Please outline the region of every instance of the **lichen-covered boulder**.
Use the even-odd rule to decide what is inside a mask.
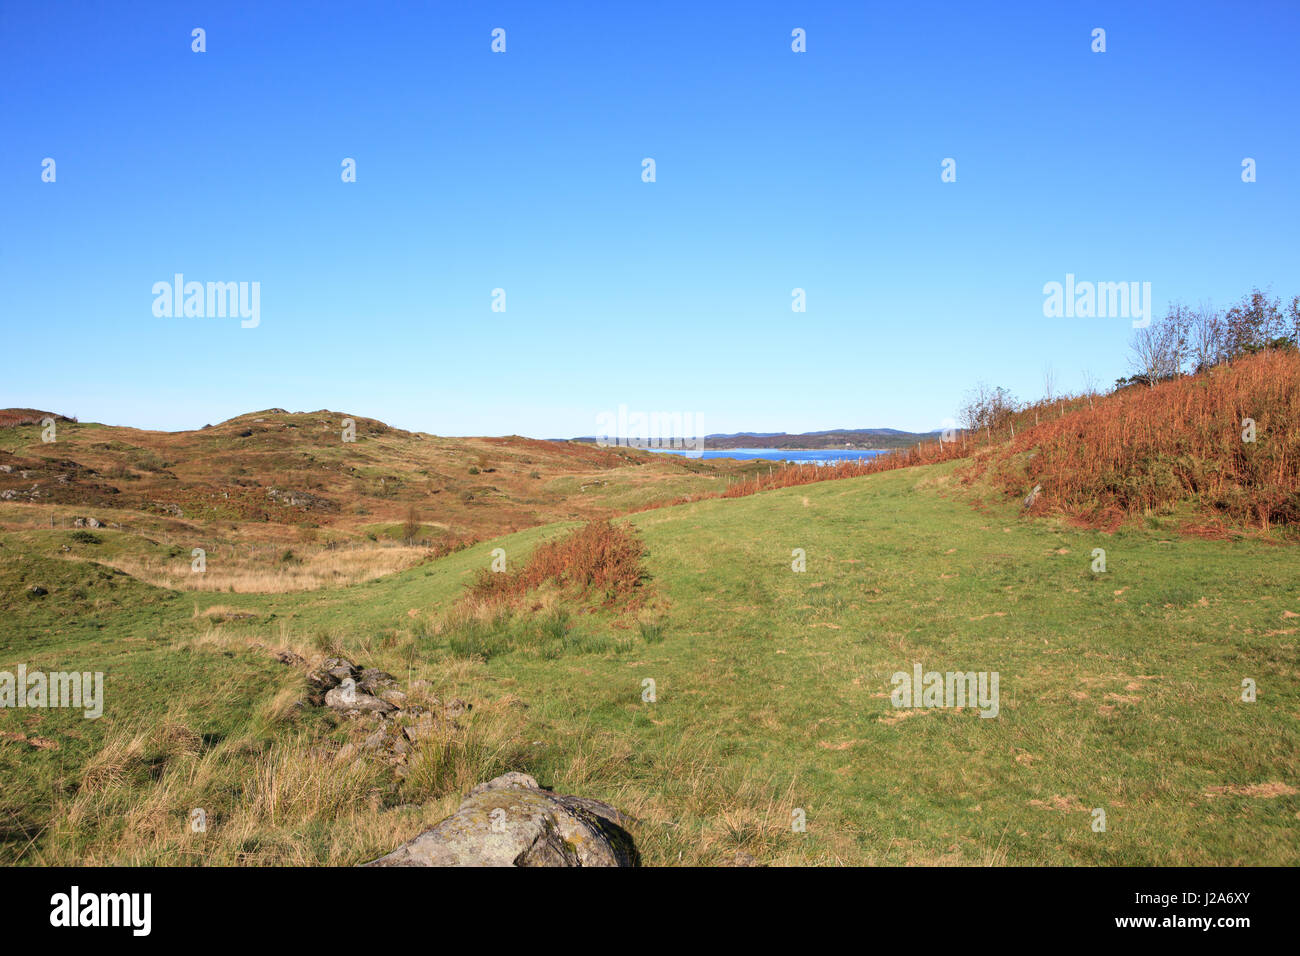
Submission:
[[[514,771],[474,787],[453,815],[368,866],[636,866],[640,862],[633,840],[625,828],[628,820],[613,807],[592,799],[557,794],[541,789],[533,777]]]

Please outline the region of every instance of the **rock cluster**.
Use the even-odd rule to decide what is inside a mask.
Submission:
[[[313,705],[326,707],[343,718],[353,722],[365,736],[343,746],[334,757],[339,761],[357,759],[367,752],[379,754],[396,766],[397,776],[405,776],[405,765],[412,746],[436,731],[470,709],[470,705],[457,698],[445,702],[426,692],[420,695],[421,703],[415,703],[391,674],[376,668],[363,668],[344,658],[334,657],[307,671],[308,701]],[[281,650],[274,653],[277,660],[290,665],[304,664],[303,658],[291,651]],[[428,688],[427,682],[416,682]]]
[[[268,498],[277,504],[293,507],[300,507],[307,511],[318,511],[335,512],[339,510],[337,503],[329,499],[303,491],[284,490],[277,488],[269,488],[266,492]]]

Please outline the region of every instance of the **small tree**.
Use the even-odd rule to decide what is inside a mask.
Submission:
[[[1265,293],[1256,288],[1226,313],[1224,318],[1228,350],[1232,358],[1242,354],[1250,354],[1271,347],[1283,331],[1284,321],[1278,299],[1270,300]]]
[[[1210,304],[1203,303],[1190,313],[1189,337],[1189,354],[1194,372],[1201,372],[1209,369],[1223,360],[1227,352],[1226,329],[1223,315]]]
[[[1181,375],[1190,353],[1191,332],[1194,319],[1194,311],[1183,303],[1177,302],[1170,306],[1164,319],[1164,330],[1163,334],[1168,367],[1166,374],[1172,376]]]
[[[1174,304],[1162,319],[1153,322],[1145,327],[1136,329],[1130,347],[1132,354],[1130,361],[1141,380],[1152,387],[1160,381],[1174,377],[1180,374],[1188,352],[1190,310],[1180,304]]]
[[[411,505],[408,511],[406,519],[403,527],[403,537],[406,544],[410,545],[414,544],[421,530],[420,516],[415,506]]]
[[[1082,375],[1083,389],[1090,408],[1093,406],[1093,398],[1098,392],[1098,379],[1091,370],[1085,370]]]
[[[1018,409],[1018,403],[1014,397],[1007,389],[1000,387],[990,387],[981,382],[968,392],[965,403],[959,411],[959,419],[964,428],[971,431],[984,430],[987,437],[992,438],[992,432],[1009,423],[1011,417]]]

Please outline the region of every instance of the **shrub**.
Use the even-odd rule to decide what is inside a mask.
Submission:
[[[598,598],[607,605],[617,601],[632,602],[645,573],[641,561],[645,549],[626,525],[612,525],[609,521],[593,521],[560,540],[543,544],[536,549],[525,566],[513,572],[496,573],[484,568],[470,590],[470,597],[493,602],[501,602],[522,596],[545,582],[552,582]]]

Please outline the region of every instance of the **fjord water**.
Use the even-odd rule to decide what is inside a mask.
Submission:
[[[848,449],[788,449],[766,448],[706,449],[697,456],[706,459],[727,458],[741,460],[761,459],[777,462],[784,461],[807,464],[824,465],[847,461],[868,460],[886,452],[882,450]],[[690,451],[683,449],[649,448],[644,450],[682,455],[694,455]]]

